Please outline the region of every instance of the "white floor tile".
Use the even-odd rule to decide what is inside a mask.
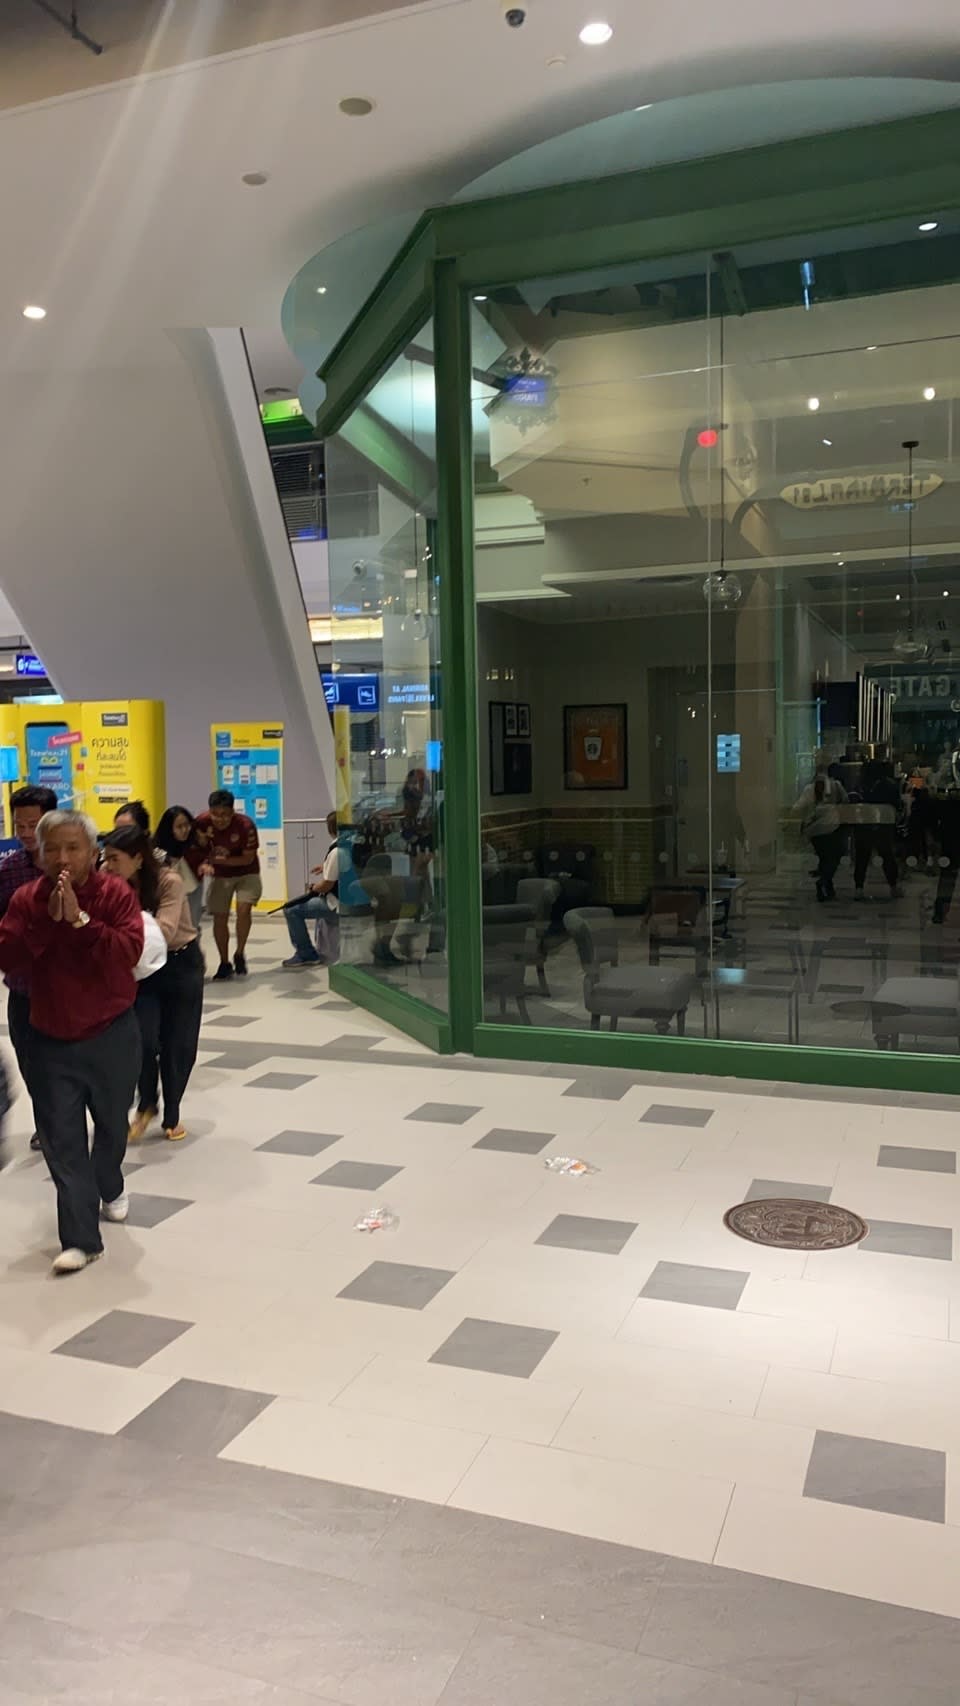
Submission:
[[[480,1432],[487,1435],[549,1445],[579,1395],[577,1385],[544,1380],[539,1381],[384,1356],[371,1361],[338,1396],[335,1407]]]
[[[463,1478],[449,1502],[459,1508],[694,1559],[707,1560],[713,1555],[729,1503],[731,1488],[729,1483],[544,1447],[492,1439]]]
[[[942,1339],[948,1337],[949,1307],[947,1298],[918,1294],[896,1295],[846,1287],[838,1283],[812,1284],[803,1279],[771,1278],[754,1273],[747,1283],[738,1306],[741,1313],[781,1316],[786,1319],[814,1319],[857,1330],[880,1331]]]
[[[893,1383],[783,1367],[770,1369],[757,1408],[757,1416],[822,1430],[940,1450],[960,1451],[960,1406],[949,1392],[937,1397],[927,1387],[915,1388],[907,1381]]]
[[[221,1453],[224,1458],[436,1503],[446,1502],[485,1442],[485,1435],[375,1414],[338,1409],[282,1397],[270,1406]]]
[[[960,1616],[960,1528],[878,1513],[748,1486],[736,1488],[714,1561],[722,1566],[899,1605],[919,1608],[952,1617]]]
[[[553,1442],[557,1448],[694,1475],[701,1474],[709,1467],[710,1474],[727,1481],[801,1493],[814,1441],[813,1427],[797,1426],[648,1400],[625,1407],[610,1403],[609,1395],[601,1391],[584,1395],[575,1403]]]
[[[171,1386],[175,1377],[144,1369],[137,1370],[111,1366],[78,1358],[4,1349],[0,1351],[0,1387],[2,1407],[10,1413],[106,1434],[116,1433]]]
[[[610,1407],[621,1411],[653,1397],[662,1402],[747,1416],[754,1414],[768,1371],[765,1362],[628,1341],[622,1338],[608,1340],[563,1330],[531,1378],[570,1381],[600,1397]]]
[[[747,1315],[733,1311],[642,1298],[637,1300],[618,1335],[623,1340],[755,1359],[766,1363],[828,1370],[837,1332],[829,1323]]]

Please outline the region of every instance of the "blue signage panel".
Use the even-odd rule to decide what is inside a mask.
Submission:
[[[72,806],[74,800],[73,763],[74,746],[70,745],[51,746],[51,737],[70,733],[68,725],[63,722],[31,722],[26,725],[27,782],[33,785],[41,785],[52,789],[56,795],[59,808]]]
[[[234,793],[236,811],[253,819],[259,831],[281,831],[283,826],[281,751],[280,746],[234,747],[216,745],[217,786]]]
[[[46,679],[47,672],[41,660],[36,654],[28,653],[18,653],[16,657],[16,672],[18,677],[25,678],[41,678]]]
[[[716,760],[718,773],[739,773],[741,768],[741,736],[737,733],[731,734],[717,734],[716,739]]]
[[[364,713],[375,713],[379,708],[379,677],[374,673],[351,674],[322,672],[322,681],[327,704],[331,710],[338,707]]]

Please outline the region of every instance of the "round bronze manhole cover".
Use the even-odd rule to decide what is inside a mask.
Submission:
[[[861,1241],[869,1231],[867,1223],[853,1212],[832,1204],[793,1198],[774,1198],[746,1202],[732,1208],[724,1216],[724,1224],[739,1237],[764,1245],[806,1251],[823,1251],[845,1247]]]

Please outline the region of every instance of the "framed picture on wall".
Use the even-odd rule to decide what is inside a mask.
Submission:
[[[507,738],[515,738],[518,732],[517,719],[517,704],[508,702],[504,707],[504,714],[505,734]]]
[[[517,707],[517,735],[523,739],[529,739],[531,734],[531,723],[530,704],[521,702]]]
[[[490,791],[492,795],[529,794],[532,790],[532,747],[530,741],[517,738],[517,706],[501,702],[491,702],[489,707],[490,729]],[[513,711],[513,733],[509,733],[508,714]]]
[[[564,707],[564,787],[572,791],[601,790],[624,790],[627,786],[627,707],[625,703],[601,705],[569,705]]]

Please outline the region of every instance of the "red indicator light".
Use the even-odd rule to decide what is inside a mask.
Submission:
[[[713,448],[717,445],[719,436],[718,431],[713,428],[704,428],[698,433],[697,438],[698,445],[702,448],[707,449]]]

